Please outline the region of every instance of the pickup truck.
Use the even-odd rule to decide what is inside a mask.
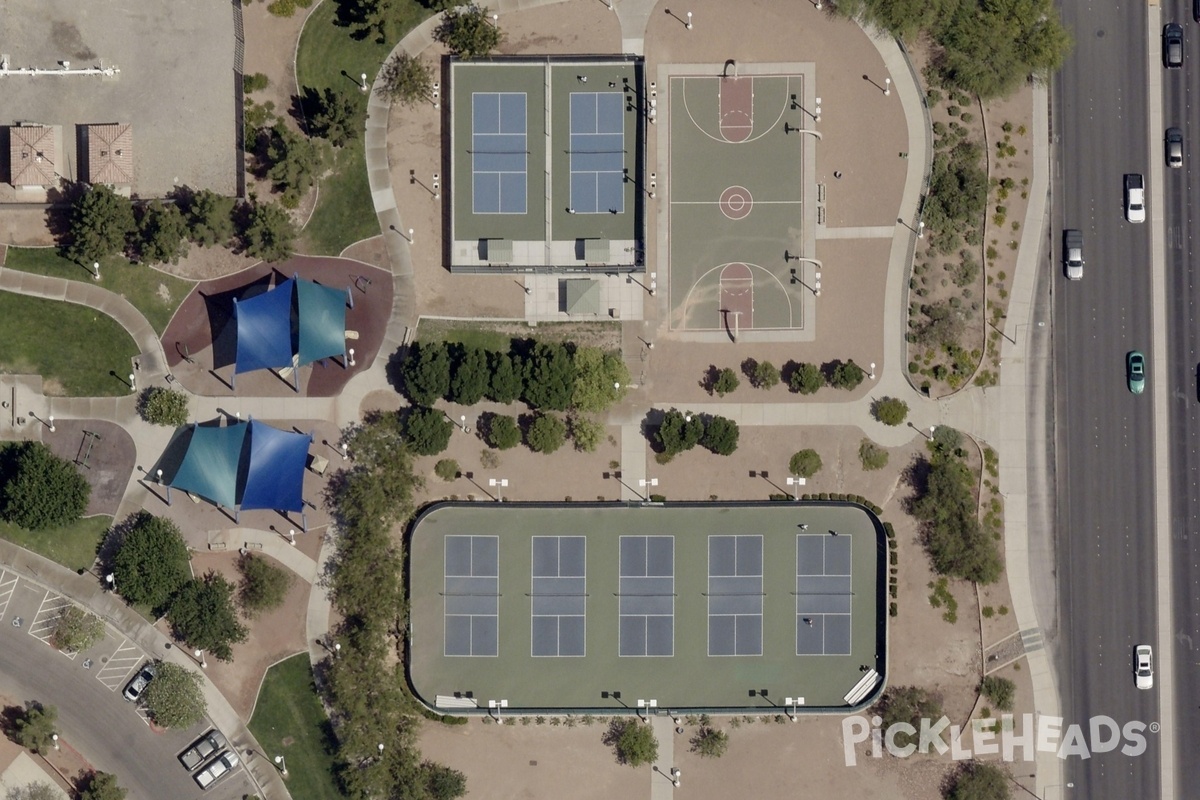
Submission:
[[[239,765],[239,760],[236,754],[227,750],[205,768],[194,775],[194,780],[202,789],[207,790],[215,783]]]
[[[224,749],[228,745],[225,737],[218,731],[214,729],[205,734],[183,753],[179,755],[179,759],[182,764],[189,772],[194,770],[216,753]]]
[[[1125,215],[1128,222],[1135,223],[1142,223],[1146,220],[1144,179],[1142,174],[1131,173],[1124,175],[1125,205]]]
[[[1066,277],[1071,280],[1078,280],[1082,278],[1084,261],[1082,253],[1083,243],[1083,235],[1080,230],[1072,229],[1066,229],[1063,238],[1063,260]]]

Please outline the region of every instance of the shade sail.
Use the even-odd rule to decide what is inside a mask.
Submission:
[[[296,283],[298,318],[298,346],[299,364],[304,365],[324,358],[345,354],[346,306],[346,291],[327,287],[310,281],[299,279]]]
[[[293,361],[292,318],[294,279],[288,279],[274,289],[252,298],[234,302],[234,312],[237,334],[237,349],[235,374],[266,368],[279,368],[291,366]]]
[[[205,497],[221,505],[231,508],[237,505],[237,478],[245,437],[249,429],[248,423],[239,423],[225,427],[205,427],[193,424],[191,438],[181,464],[170,482],[171,486]]]
[[[240,508],[245,509],[272,509],[284,511],[301,511],[303,507],[302,493],[304,473],[311,439],[310,435],[281,430],[257,421],[250,422],[249,466],[240,498]]]

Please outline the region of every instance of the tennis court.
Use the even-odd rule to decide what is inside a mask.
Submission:
[[[846,710],[881,691],[886,654],[883,539],[879,521],[862,507],[844,503],[667,504],[669,505],[445,503],[427,508],[413,525],[410,538],[410,680],[416,694],[439,711],[487,712],[490,701],[512,711],[611,712],[637,708],[638,699],[661,708],[767,712],[782,709],[787,696],[809,710]]]
[[[668,69],[667,95],[669,134],[659,131],[660,147],[669,146],[669,191],[668,250],[672,330],[695,332],[719,332],[764,340],[810,338],[818,278],[812,258],[818,214],[818,189],[813,182],[817,137],[805,131],[817,128],[811,109],[816,107],[810,63],[789,65],[738,65],[734,72],[715,64],[705,70],[696,65]]]
[[[451,270],[483,272],[548,268],[585,271],[641,268],[644,255],[646,194],[642,190],[647,125],[642,100],[642,61],[636,57],[604,58],[496,58],[478,62],[451,61],[450,77],[450,162]]]

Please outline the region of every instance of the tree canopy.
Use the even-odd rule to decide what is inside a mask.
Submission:
[[[488,365],[488,353],[481,348],[473,346],[464,346],[451,379],[449,394],[451,401],[462,405],[469,406],[479,402],[489,390],[491,378]]]
[[[671,409],[665,415],[655,434],[657,440],[666,454],[673,455],[692,449],[695,445],[699,444],[705,433],[705,425],[698,415],[685,414],[675,409]]]
[[[293,250],[296,230],[285,210],[276,203],[254,201],[251,205],[247,225],[242,234],[246,254],[270,262],[285,260]]]
[[[39,703],[34,703],[26,709],[23,715],[15,719],[15,741],[22,746],[35,752],[42,753],[53,747],[53,736],[57,728],[57,709],[53,706],[44,706]]]
[[[137,230],[131,200],[115,193],[106,185],[96,185],[79,194],[72,204],[69,231],[69,243],[66,249],[67,258],[90,267],[93,262],[123,251],[126,246],[128,237]]]
[[[327,140],[335,147],[342,147],[357,138],[363,126],[364,109],[358,91],[350,93],[326,87],[319,93],[313,92],[316,100],[310,122],[313,132],[317,135]],[[379,0],[384,3],[392,0]]]
[[[564,411],[571,405],[575,387],[576,371],[574,363],[566,346],[555,343],[536,342],[526,365],[524,399],[532,408]]]
[[[650,725],[635,719],[617,718],[612,721],[603,738],[604,744],[613,747],[618,762],[635,768],[656,761],[658,756],[658,742]]]
[[[159,662],[155,676],[149,683],[142,696],[156,724],[165,728],[186,729],[200,721],[208,711],[201,689],[201,676],[194,671],[170,662]]]
[[[811,363],[801,363],[794,366],[789,377],[789,386],[792,391],[806,395],[814,393],[827,384],[825,378],[818,365]]]
[[[202,247],[215,245],[224,246],[232,239],[235,231],[232,216],[235,205],[234,198],[224,196],[210,190],[204,189],[191,196],[187,208],[187,213],[189,228],[189,239]]]
[[[442,342],[416,341],[412,346],[402,365],[401,370],[405,393],[414,404],[425,406],[431,406],[449,393],[451,377],[451,361],[448,349]]]
[[[213,653],[221,661],[232,661],[232,645],[245,641],[249,631],[240,622],[234,603],[235,586],[218,573],[211,571],[202,578],[191,579],[185,583],[170,601],[167,616],[177,636],[191,647]]]
[[[500,450],[510,449],[520,444],[522,439],[522,432],[517,422],[513,417],[505,415],[494,415],[489,418],[487,426],[486,439],[490,445]]]
[[[93,772],[86,780],[86,785],[81,792],[79,800],[124,800],[127,796],[127,791],[119,785],[115,775],[103,772]]]
[[[491,12],[487,7],[472,4],[463,7],[451,8],[444,12],[442,19],[434,32],[434,39],[446,46],[451,53],[461,58],[468,59],[485,57],[499,45],[502,34],[491,18]]]
[[[410,107],[418,102],[426,101],[432,96],[433,72],[431,65],[417,57],[401,51],[388,60],[382,68],[376,91],[390,100]]]
[[[113,569],[117,591],[131,603],[142,604],[156,610],[164,608],[170,597],[191,578],[189,566],[190,556],[187,546],[176,524],[172,521],[154,516],[143,510],[134,515],[128,522],[119,549],[113,559]]]
[[[789,471],[791,475],[807,478],[813,477],[822,468],[823,464],[819,454],[814,449],[804,449],[793,454],[789,462]]]
[[[872,411],[877,420],[884,424],[891,426],[899,426],[907,417],[909,408],[907,403],[899,399],[891,397],[883,397],[873,402]]]
[[[105,625],[101,618],[85,611],[81,608],[72,604],[65,607],[57,619],[51,641],[53,646],[64,652],[73,653],[86,650],[102,640],[105,634]]]
[[[588,413],[598,413],[606,410],[625,396],[631,380],[627,366],[618,354],[607,353],[596,347],[580,347],[574,352],[573,361],[576,374],[571,403],[575,409]]]
[[[524,394],[523,371],[520,365],[515,363],[513,354],[496,352],[489,355],[492,370],[489,397],[496,402],[506,404],[514,402]]]
[[[419,407],[410,410],[405,418],[404,427],[405,437],[411,452],[418,455],[435,455],[444,451],[448,446],[455,427],[442,411],[430,408]]]
[[[25,442],[11,446],[6,456],[12,471],[0,494],[3,518],[23,528],[34,530],[60,527],[80,519],[85,512],[92,489],[75,465],[54,455],[49,448],[39,442]]]
[[[955,774],[944,783],[943,796],[946,800],[1008,800],[1012,797],[1008,777],[1004,769],[991,763],[972,760],[961,764]]]
[[[294,576],[291,571],[262,556],[247,552],[239,558],[238,566],[242,576],[239,597],[243,609],[252,614],[273,609],[281,605],[294,580]]]
[[[930,457],[923,493],[910,502],[910,512],[922,522],[922,537],[933,567],[938,573],[986,584],[996,582],[1003,571],[1003,563],[995,541],[983,530],[978,518],[975,495],[975,477],[965,463],[954,455],[937,450]]]
[[[537,414],[530,423],[526,435],[526,441],[532,451],[547,454],[555,452],[564,444],[566,436],[566,425],[560,417],[554,414]]]
[[[156,199],[141,209],[138,222],[139,241],[138,248],[140,260],[148,264],[166,263],[177,264],[180,257],[186,255],[188,248],[187,240],[188,228],[184,214],[176,204],[165,204]]]
[[[739,436],[739,428],[736,422],[721,416],[714,416],[707,421],[701,444],[712,452],[719,455],[731,455],[737,448]]]

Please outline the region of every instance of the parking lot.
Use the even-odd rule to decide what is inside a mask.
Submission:
[[[257,791],[245,770],[239,768],[203,792],[176,758],[211,726],[207,719],[186,731],[162,731],[151,728],[143,710],[123,698],[122,691],[139,666],[150,657],[141,647],[107,627],[104,640],[85,651],[71,654],[58,651],[49,644],[55,618],[70,601],[31,580],[0,567],[0,694],[12,705],[35,701],[57,708],[63,742],[91,759],[95,768],[117,774],[132,798],[214,798],[218,800],[235,800]]]

